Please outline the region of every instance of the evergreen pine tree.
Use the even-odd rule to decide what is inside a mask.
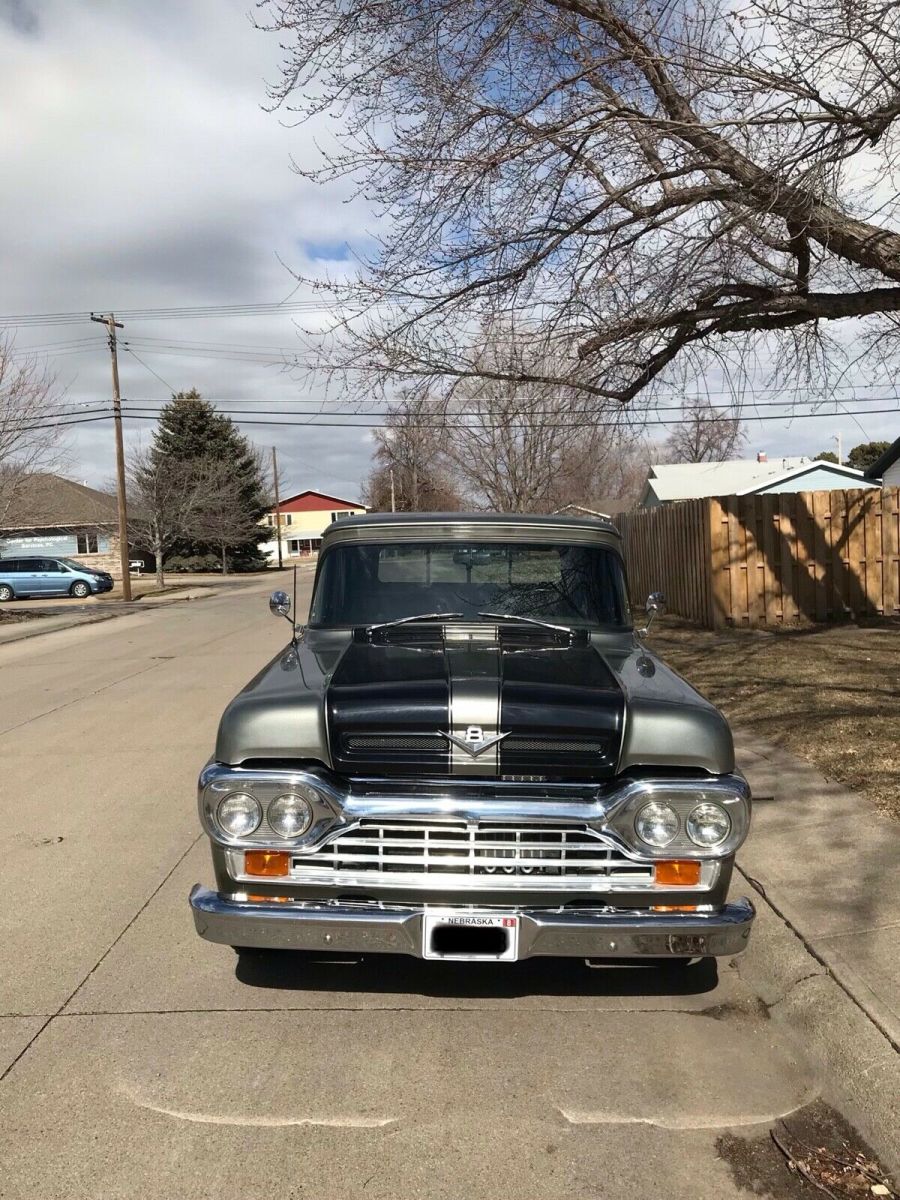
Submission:
[[[168,461],[181,463],[202,460],[228,464],[234,475],[236,495],[244,526],[258,522],[270,508],[267,484],[255,449],[229,417],[219,412],[194,389],[176,394],[162,409],[150,453],[153,463],[163,468]],[[228,546],[228,555],[234,570],[245,570],[264,565],[266,560],[257,547],[266,534],[260,526],[259,534],[243,538]],[[177,546],[174,553],[183,555],[218,554],[218,547],[193,542]]]

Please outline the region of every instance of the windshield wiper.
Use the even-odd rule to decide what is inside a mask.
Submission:
[[[364,628],[369,632],[415,622],[461,618],[464,614],[460,612],[434,612],[419,614],[368,625]]]
[[[479,612],[478,616],[489,619],[522,623],[572,635],[574,631],[571,627],[515,614],[511,614],[487,612]]]

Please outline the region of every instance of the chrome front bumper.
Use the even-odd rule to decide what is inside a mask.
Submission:
[[[208,941],[243,947],[351,953],[392,953],[422,957],[424,906],[385,905],[381,907],[301,901],[288,903],[242,902],[230,900],[198,884],[191,890],[190,901],[197,933]],[[517,957],[558,956],[606,958],[732,956],[746,949],[755,912],[749,899],[741,898],[715,911],[691,913],[658,913],[640,910],[606,912],[590,910],[517,909],[521,921]]]

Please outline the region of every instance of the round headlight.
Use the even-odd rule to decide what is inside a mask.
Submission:
[[[660,802],[651,802],[639,810],[634,821],[635,830],[639,838],[650,846],[661,848],[666,846],[674,840],[679,830],[679,819],[677,813],[669,804]]]
[[[312,807],[307,799],[297,794],[285,794],[276,798],[268,807],[267,816],[269,825],[278,836],[284,838],[295,838],[304,834],[310,827],[313,817]]]
[[[703,847],[715,847],[724,842],[731,832],[731,820],[729,814],[717,804],[706,802],[694,808],[687,818],[686,829],[689,837],[697,845]]]
[[[248,837],[259,827],[262,817],[262,810],[257,800],[251,795],[244,793],[233,793],[225,797],[219,804],[216,813],[218,823],[225,833],[233,837]]]

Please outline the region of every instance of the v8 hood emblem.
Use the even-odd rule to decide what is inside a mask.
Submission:
[[[510,734],[506,732],[486,737],[481,726],[469,726],[463,736],[442,731],[438,731],[440,735],[456,746],[465,751],[473,758],[478,756],[486,750],[497,744]]]

